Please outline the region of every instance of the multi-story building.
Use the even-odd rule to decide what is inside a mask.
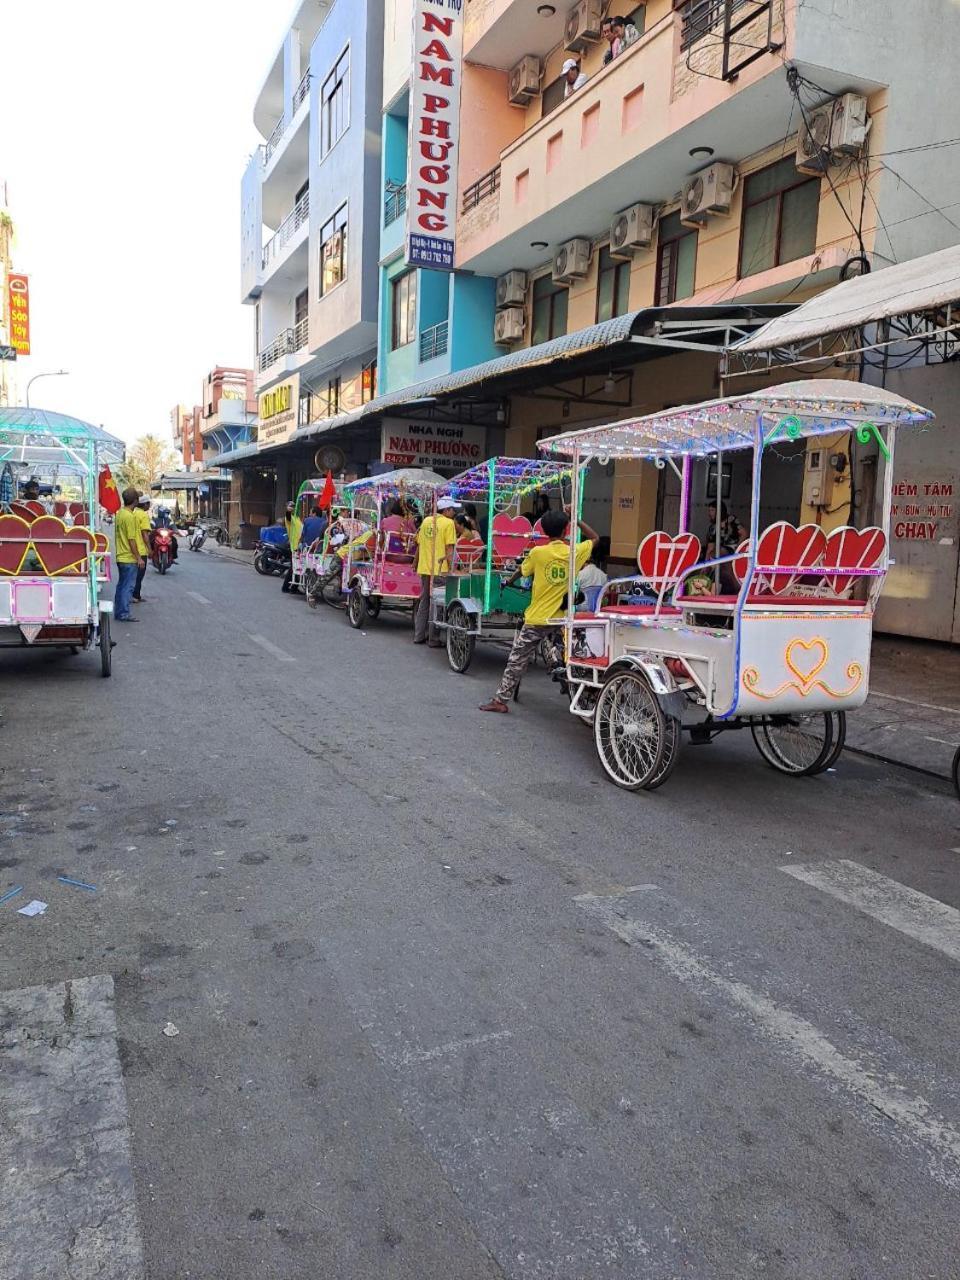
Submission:
[[[205,467],[217,467],[221,456],[252,443],[257,416],[257,403],[254,372],[249,369],[218,366],[206,375],[203,384],[202,404],[200,410],[200,428],[202,439],[202,462]]]
[[[257,459],[239,449],[238,465],[275,465],[279,492],[290,490],[312,469],[312,448],[284,448],[298,428],[318,424],[373,399],[376,392],[378,269],[380,218],[380,120],[383,43],[382,0],[353,5],[346,0],[301,0],[255,101],[254,122],[265,140],[253,154],[242,182],[242,298],[255,309],[256,389],[261,401]]]
[[[203,457],[203,440],[201,427],[202,411],[200,406],[189,407],[180,404],[171,409],[171,433],[174,447],[180,455],[184,470],[189,471],[202,467]]]
[[[14,225],[8,203],[7,182],[0,176],[0,345],[6,353],[10,351],[10,328],[8,276],[12,268],[12,248]],[[16,362],[7,355],[0,357],[0,406],[17,403]]]

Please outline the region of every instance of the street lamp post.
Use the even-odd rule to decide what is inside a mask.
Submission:
[[[27,382],[25,394],[25,403],[27,408],[31,407],[29,397],[31,384],[40,378],[59,376],[69,376],[69,371],[61,370],[56,371],[42,372],[31,377]]]

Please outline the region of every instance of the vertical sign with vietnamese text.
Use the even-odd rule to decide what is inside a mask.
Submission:
[[[10,273],[8,277],[8,297],[10,324],[10,344],[19,355],[30,355],[29,285],[27,275]]]
[[[438,270],[454,270],[463,28],[462,0],[413,0],[413,56],[409,115],[406,258],[408,265]]]

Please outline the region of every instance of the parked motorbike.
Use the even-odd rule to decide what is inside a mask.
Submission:
[[[203,524],[197,523],[191,533],[188,544],[191,551],[198,552],[200,551],[207,537],[207,528]]]
[[[175,538],[172,530],[167,528],[159,528],[153,531],[151,542],[151,559],[154,566],[161,574],[165,574],[175,558]]]
[[[278,544],[260,540],[258,542],[253,564],[256,571],[265,576],[286,575],[292,570],[292,558],[290,548],[287,543]]]

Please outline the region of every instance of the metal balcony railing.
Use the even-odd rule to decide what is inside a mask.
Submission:
[[[389,226],[406,212],[407,185],[388,185],[384,200],[384,227]]]
[[[272,342],[258,354],[258,368],[261,373],[273,365],[285,355],[299,350],[307,345],[308,335],[308,318],[304,317],[293,326],[282,330]]]
[[[294,234],[309,218],[309,192],[306,192],[297,202],[293,209],[282,222],[280,226],[264,247],[262,251],[262,265],[265,269],[271,260],[278,255]]]
[[[689,0],[681,11],[681,51],[687,48],[713,29],[724,22],[727,9],[727,0]],[[742,7],[749,0],[730,0],[729,5],[731,11]]]
[[[284,118],[281,116],[269,137],[264,147],[264,163],[267,163],[276,149],[283,135],[285,128]]]
[[[500,187],[501,168],[499,164],[493,169],[481,176],[478,180],[464,191],[462,201],[462,212],[466,213],[497,193]]]
[[[292,114],[296,114],[300,106],[306,98],[309,92],[310,74],[309,70],[305,72],[294,93],[292,101]]]
[[[420,362],[425,362],[445,354],[448,349],[448,321],[444,321],[422,331],[419,340],[419,354]]]

